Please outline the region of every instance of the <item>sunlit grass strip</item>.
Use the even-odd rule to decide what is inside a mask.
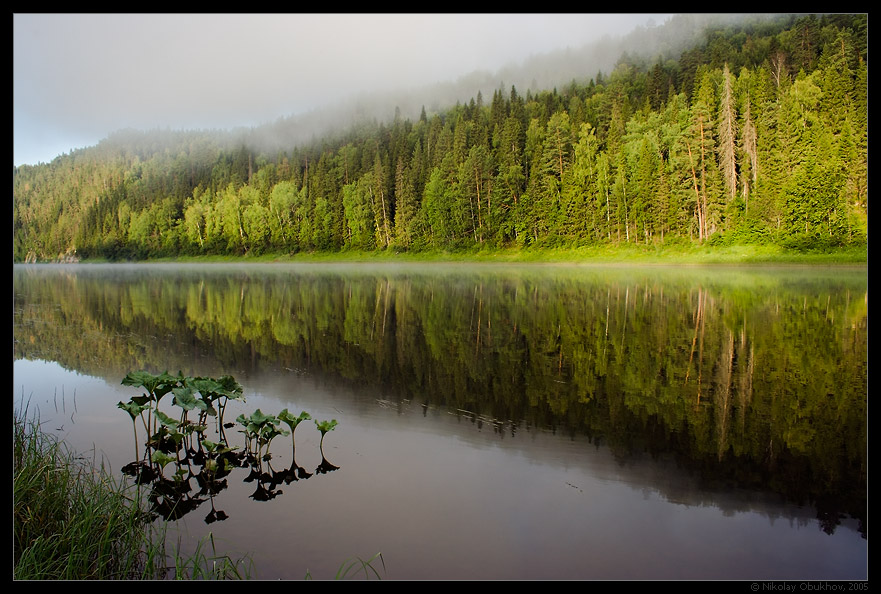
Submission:
[[[164,527],[145,523],[143,513],[135,500],[136,487],[115,481],[110,474],[90,460],[78,456],[53,436],[42,431],[37,421],[15,412],[13,425],[13,578],[23,580],[142,579],[245,579],[250,565],[216,554],[211,540],[211,556],[202,551],[203,541],[194,554],[184,557],[175,554],[169,561],[164,544]]]
[[[867,246],[844,247],[826,250],[800,251],[773,245],[746,244],[717,246],[684,244],[638,245],[634,244],[616,245],[599,244],[590,246],[506,248],[471,247],[458,250],[427,249],[408,251],[387,250],[361,251],[356,250],[301,252],[294,254],[269,254],[237,256],[180,256],[173,258],[158,258],[152,262],[197,262],[204,263],[271,262],[318,263],[341,262],[492,262],[527,263],[557,262],[595,264],[668,264],[672,265],[705,264],[858,264],[867,262]]]

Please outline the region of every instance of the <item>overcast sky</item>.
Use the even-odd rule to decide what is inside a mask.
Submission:
[[[535,55],[566,48],[577,48],[605,37],[625,35],[639,25],[661,25],[670,14],[413,14],[357,14],[353,15],[289,14],[143,14],[13,14],[13,165],[47,163],[59,154],[96,144],[115,130],[127,128],[146,130],[155,128],[190,129],[254,126],[337,102],[360,93],[413,87],[454,80],[475,70],[493,71]]]

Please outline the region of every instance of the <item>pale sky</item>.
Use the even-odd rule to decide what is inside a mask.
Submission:
[[[13,165],[48,162],[61,153],[93,145],[122,128],[221,129],[258,125],[338,102],[360,93],[410,88],[457,79],[475,70],[494,71],[549,51],[581,47],[607,36],[620,37],[640,25],[662,25],[668,14],[97,14],[13,14]]]

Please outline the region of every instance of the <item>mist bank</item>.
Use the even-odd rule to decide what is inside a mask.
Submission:
[[[721,27],[760,27],[767,23],[795,18],[791,15],[769,14],[680,14],[653,26],[639,26],[625,36],[605,36],[598,41],[532,56],[519,63],[511,63],[496,71],[477,70],[455,79],[417,87],[402,85],[379,92],[354,94],[337,103],[303,113],[280,116],[276,121],[252,127],[240,127],[234,133],[256,150],[271,153],[290,149],[291,144],[309,143],[323,136],[332,136],[369,122],[392,122],[396,116],[416,120],[424,109],[428,116],[442,113],[458,104],[463,104],[478,96],[489,97],[499,90],[508,92],[512,86],[522,93],[559,88],[573,83],[585,85],[599,76],[607,76],[622,62],[644,67],[655,62],[677,61],[683,51],[707,41],[708,30]]]
[[[622,60],[642,62],[677,60],[684,49],[706,41],[708,27],[731,26],[757,26],[761,23],[793,16],[765,14],[678,14],[663,22],[638,27],[626,35],[606,35],[597,41],[566,47],[552,52],[535,54],[524,60],[514,61],[496,70],[476,70],[454,79],[440,80],[430,85],[414,85],[404,81],[392,84],[382,91],[358,92],[310,110],[285,113],[280,111],[275,119],[268,119],[260,123],[218,128],[191,127],[187,128],[124,128],[111,132],[100,144],[127,144],[135,139],[134,132],[146,136],[145,142],[162,149],[175,147],[177,133],[197,133],[214,137],[223,136],[226,144],[247,143],[254,151],[271,153],[290,150],[292,146],[306,144],[324,136],[334,135],[365,122],[391,122],[397,113],[404,118],[416,119],[423,108],[431,115],[441,113],[459,103],[466,103],[480,92],[486,98],[499,88],[506,91],[514,86],[523,93],[562,87],[575,81],[582,85],[598,75],[608,76]],[[71,148],[71,154],[95,145]]]

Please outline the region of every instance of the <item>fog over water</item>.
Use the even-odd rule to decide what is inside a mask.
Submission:
[[[429,113],[475,97],[479,90],[488,102],[494,90],[514,86],[521,92],[592,79],[600,71],[608,73],[625,52],[650,56],[677,51],[700,37],[700,24],[713,20],[745,17],[739,15],[601,14],[167,14],[13,14],[13,84],[14,166],[52,161],[59,154],[94,145],[117,130],[272,128],[276,136],[279,120],[287,120],[283,139],[270,138],[273,144],[298,142],[323,132],[329,122],[344,126],[360,117],[390,120],[397,106],[404,117],[417,117],[423,105]]]

